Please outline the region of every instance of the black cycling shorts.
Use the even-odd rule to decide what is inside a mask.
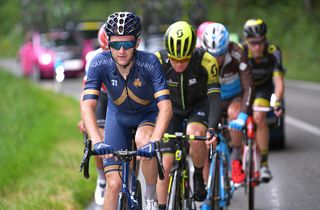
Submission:
[[[207,127],[208,126],[208,122],[209,106],[208,101],[206,100],[194,106],[194,108],[189,110],[178,110],[174,108],[172,117],[170,123],[166,132],[172,134],[176,132],[185,132],[187,125],[191,123],[200,123]],[[163,141],[163,139],[160,143],[160,147],[162,152],[165,153],[174,153],[175,151],[175,142],[173,141]]]
[[[274,88],[272,80],[269,80],[269,81],[260,85],[256,86],[255,87],[255,92],[254,96],[253,105],[256,105],[265,107],[269,107],[270,105],[270,99],[272,94],[274,90]]]

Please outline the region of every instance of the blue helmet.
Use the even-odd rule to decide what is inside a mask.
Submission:
[[[229,40],[229,33],[225,26],[219,23],[212,23],[208,25],[207,25],[203,34],[201,47],[203,48],[216,57],[219,56],[226,54],[228,50]]]
[[[110,15],[105,23],[105,30],[109,38],[112,36],[119,36],[132,35],[136,37],[136,38],[140,36],[142,28],[141,25],[140,18],[133,13],[131,12],[116,12]]]

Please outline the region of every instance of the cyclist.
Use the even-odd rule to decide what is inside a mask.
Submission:
[[[242,48],[236,43],[229,41],[229,33],[227,29],[223,24],[217,23],[211,23],[206,26],[201,39],[202,40],[201,47],[206,50],[214,56],[215,56],[218,62],[220,71],[220,75],[222,107],[223,111],[227,113],[230,131],[232,150],[231,156],[232,164],[232,180],[236,183],[243,183],[245,176],[242,167],[242,142],[243,134],[242,130],[245,125],[252,99],[253,81],[251,70],[247,63],[247,59]]]
[[[96,168],[97,174],[97,179],[95,191],[95,201],[97,205],[103,205],[105,188],[106,188],[106,179],[105,181],[103,162],[101,158],[97,156],[93,156],[95,157]],[[103,136],[104,134],[104,129],[106,112],[107,98],[106,89],[103,84],[99,94],[99,99],[97,103],[96,113],[96,117],[99,128],[100,135]],[[94,56],[99,53],[104,51],[109,50],[108,43],[108,39],[105,31],[104,26],[101,26],[98,33],[98,40],[100,48],[96,50],[89,52],[86,57],[85,75],[83,79],[83,86],[87,80],[87,76],[89,64]],[[86,130],[83,123],[83,119],[78,124],[79,130],[84,133]],[[80,102],[81,104],[81,99]]]
[[[104,157],[104,169],[108,187],[107,187],[104,199],[104,209],[116,209],[118,194],[121,188],[121,178],[119,175],[121,161],[111,158],[110,154],[113,150],[127,149],[131,149],[132,128],[137,128],[135,138],[139,156],[149,157],[142,159],[141,166],[146,183],[146,190],[145,195],[146,205],[148,209],[157,209],[156,197],[157,165],[155,158],[151,158],[154,154],[154,142],[161,139],[169,123],[172,113],[172,107],[168,88],[163,70],[159,61],[154,54],[137,50],[140,41],[141,27],[140,18],[131,12],[115,12],[109,16],[105,23],[105,28],[108,38],[110,50],[97,54],[90,63],[88,75],[83,94],[83,99],[81,109],[82,118],[93,143],[93,150],[97,153]],[[107,86],[108,100],[104,138],[99,133],[94,113],[99,93],[102,83]]]
[[[244,50],[253,73],[255,88],[255,92],[253,104],[255,106],[269,107],[271,94],[274,92],[276,97],[276,102],[274,105],[275,115],[280,116],[282,112],[281,103],[284,93],[284,69],[282,63],[282,57],[280,49],[276,45],[272,44],[267,41],[267,24],[261,19],[248,19],[244,25],[243,32],[245,39]],[[266,182],[270,181],[272,179],[272,175],[268,165],[269,137],[269,128],[266,121],[266,112],[254,112],[253,115],[257,127],[256,134],[258,144],[261,154],[261,162],[260,175],[261,181]]]
[[[179,21],[169,26],[164,36],[165,48],[156,53],[165,71],[167,81],[171,95],[171,99],[173,104],[173,115],[167,132],[171,133],[183,131],[183,124],[185,119],[187,120],[186,125],[186,135],[206,135],[207,128],[211,129],[216,128],[221,114],[220,86],[218,76],[218,68],[216,60],[213,56],[201,49],[195,48],[196,40],[196,36],[193,27],[186,22]],[[195,169],[193,180],[194,180],[194,189],[195,193],[194,197],[196,201],[203,201],[206,196],[206,191],[202,172],[205,160],[207,157],[207,152],[206,143],[199,141],[194,141],[190,143],[190,155],[193,161]],[[157,189],[159,209],[166,209],[169,179],[169,174],[174,158],[175,147],[173,142],[168,142],[161,142],[161,149],[163,153],[163,160],[165,171],[165,179],[157,181]],[[210,142],[216,144],[215,136]]]

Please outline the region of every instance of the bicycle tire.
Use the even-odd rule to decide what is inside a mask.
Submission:
[[[183,209],[182,205],[181,192],[181,186],[180,188],[181,183],[181,179],[180,175],[177,170],[174,170],[173,173],[171,183],[169,187],[169,197],[167,210],[181,210]]]
[[[196,206],[195,202],[193,198],[193,194],[190,183],[190,168],[193,163],[190,163],[187,158],[185,163],[186,169],[184,176],[184,209],[189,210],[196,210]]]
[[[128,199],[128,198],[124,193],[120,193],[119,195],[118,202],[118,206],[117,210],[130,210]]]
[[[220,208],[219,202],[220,200],[220,159],[218,154],[216,154],[214,158],[215,164],[214,174],[213,178],[212,191],[212,210],[219,210]]]
[[[253,210],[254,208],[254,171],[253,148],[253,144],[252,140],[249,140],[248,145],[249,149],[248,154],[248,183],[247,181],[248,187],[248,204],[249,210]]]
[[[142,210],[142,195],[141,184],[139,180],[137,180],[136,185],[136,197],[138,204],[138,210]]]

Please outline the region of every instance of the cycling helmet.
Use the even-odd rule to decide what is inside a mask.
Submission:
[[[136,37],[137,39],[141,33],[141,25],[140,18],[133,13],[131,12],[116,12],[110,15],[105,23],[105,30],[109,38],[112,36],[116,35],[123,36],[128,35],[132,35]]]
[[[261,19],[248,19],[244,25],[243,29],[243,33],[246,38],[253,37],[258,37],[265,36],[267,32],[267,26],[265,22]]]
[[[184,21],[178,21],[170,26],[167,30],[165,34],[164,40],[165,42],[165,46],[168,53],[168,56],[178,60],[184,60],[182,59],[190,58],[193,51],[195,47],[196,41],[196,36],[193,27],[186,22]]]
[[[202,44],[201,46],[210,53],[215,56],[219,56],[223,55],[227,52],[229,43],[229,33],[225,26],[219,23],[212,23],[208,25],[207,26],[203,33],[202,40]]]
[[[197,39],[196,46],[199,47],[201,47],[202,39],[202,35],[207,25],[211,24],[209,23],[214,23],[212,22],[207,21],[202,23],[198,26],[196,33],[197,37]]]
[[[105,30],[104,26],[101,26],[98,33],[98,41],[101,48],[105,50],[109,48],[108,45],[108,40]]]

